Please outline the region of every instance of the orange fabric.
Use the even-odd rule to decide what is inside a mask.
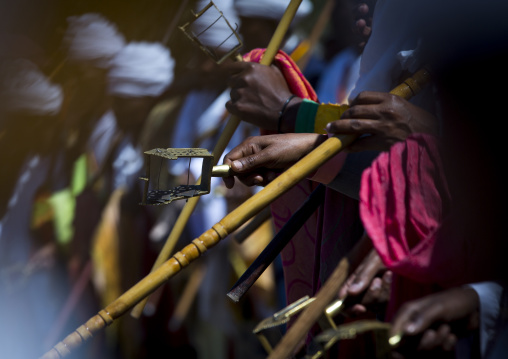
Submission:
[[[296,64],[289,55],[281,50],[279,50],[275,57],[274,63],[280,68],[287,82],[291,92],[299,97],[318,102],[318,98],[316,93],[306,78],[305,78]],[[249,62],[255,62],[259,63],[266,49],[254,49],[243,56],[244,61]]]

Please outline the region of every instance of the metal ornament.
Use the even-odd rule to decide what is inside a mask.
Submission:
[[[194,42],[208,55],[218,64],[220,64],[228,58],[237,56],[237,51],[244,45],[238,33],[238,24],[234,29],[227,19],[214,3],[210,1],[202,10],[197,13],[192,12],[194,19],[179,27],[183,31],[186,36]],[[204,33],[222,22],[224,22],[231,30],[231,34],[225,39],[218,39],[216,43],[211,46],[203,44],[199,39]],[[192,31],[191,26],[194,23],[198,23],[202,21],[202,16],[206,13],[216,20],[211,23],[203,24],[206,28],[204,30],[197,34]],[[237,43],[231,48],[225,48],[224,44],[233,37],[236,38]]]
[[[305,296],[263,320],[254,328],[253,332],[258,338],[265,350],[270,354],[273,350],[273,342],[276,341],[282,337],[282,332],[281,327],[286,324],[303,310],[316,299],[313,297]],[[322,330],[337,329],[337,326],[333,318],[340,313],[343,308],[344,300],[340,300],[338,299],[329,305],[324,312],[322,317],[317,321]],[[276,327],[277,331],[272,330]]]
[[[230,175],[230,167],[227,165],[213,166],[213,156],[208,150],[201,148],[170,148],[164,149],[157,148],[144,152],[146,160],[146,176],[138,179],[145,181],[142,205],[163,205],[168,204],[176,200],[185,199],[203,195],[210,193],[211,183],[211,177],[222,177]],[[181,185],[171,189],[150,189],[151,159],[153,156],[168,160],[176,160],[180,158],[203,158],[201,181],[193,185]]]
[[[391,325],[388,323],[381,322],[376,320],[358,320],[353,322],[341,325],[335,328],[328,329],[316,336],[313,340],[313,351],[305,356],[305,359],[316,359],[320,358],[336,343],[341,340],[353,339],[362,334],[372,332],[375,346],[375,358],[380,359],[387,359],[393,348],[388,338]]]

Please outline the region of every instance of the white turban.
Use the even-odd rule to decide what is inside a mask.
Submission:
[[[240,21],[233,7],[234,0],[218,0],[213,2],[217,8],[213,7],[204,12],[202,16],[195,20],[192,25],[192,30],[195,36],[199,34],[198,38],[201,43],[213,49],[218,52],[226,53],[237,46],[239,42],[236,36],[232,35],[232,31],[227,23],[228,21],[232,28],[238,30],[240,25]],[[211,2],[208,0],[198,0],[196,6],[196,13],[204,9],[206,5]],[[223,13],[223,18],[220,18],[220,14],[217,9]],[[227,19],[227,22],[223,19]]]
[[[281,19],[291,0],[234,0],[234,6],[239,16],[254,18],[260,18],[277,20]],[[309,0],[303,0],[298,8],[297,12],[294,19],[295,22],[299,21],[309,15],[313,9],[313,3]]]
[[[25,59],[17,59],[13,60],[6,60],[0,63],[0,110],[6,113],[16,113],[34,115],[56,115],[60,110],[63,99],[63,94],[60,86],[51,83],[35,64]]]
[[[108,76],[109,90],[110,94],[123,97],[142,97],[147,96],[156,97],[162,94],[169,86],[173,80],[174,60],[171,56],[169,49],[158,43],[138,42],[132,42],[127,45],[116,55],[112,61]]]
[[[122,34],[119,33],[115,25],[108,21],[99,14],[91,13],[79,16],[72,16],[67,19],[68,27],[64,37],[64,43],[66,44],[69,60],[74,61],[89,61],[98,67],[103,68],[107,68],[109,64],[109,60],[117,54],[122,49],[125,44],[125,40]]]

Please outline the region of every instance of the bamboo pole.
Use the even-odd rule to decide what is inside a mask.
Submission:
[[[70,334],[40,358],[45,359],[54,359],[66,356],[95,334],[110,324],[152,293],[159,287],[223,239],[240,227],[264,208],[309,175],[356,139],[356,135],[337,135],[329,138],[290,168],[286,170],[259,192],[252,196],[208,230],[170,258],[93,317]],[[420,90],[423,85],[429,78],[429,72],[425,68],[390,92],[405,98],[410,98]],[[294,348],[281,348],[284,338],[274,352],[273,358],[283,358],[277,355],[277,350],[290,350]],[[337,280],[346,276],[337,274]],[[348,263],[344,263],[341,268],[347,267]],[[291,340],[291,335],[287,340]]]
[[[180,5],[176,13],[166,31],[162,40],[162,43],[166,46],[167,46],[173,32],[177,25],[177,21],[181,18],[183,12],[187,6],[189,0],[183,0]]]
[[[170,258],[93,317],[56,345],[41,358],[45,359],[65,357],[85,341],[117,319],[196,259],[246,222],[274,200],[280,196],[306,177],[354,140],[354,136],[340,136],[330,138],[311,152],[296,164],[280,175],[262,190],[251,197],[208,230]]]
[[[336,268],[315,297],[315,300],[303,311],[278,344],[269,355],[267,359],[281,359],[290,358],[301,343],[305,336],[311,328],[323,314],[324,310],[337,296],[338,290],[342,284],[346,279],[350,267],[348,257],[341,260]]]
[[[204,278],[205,270],[204,265],[200,265],[194,269],[193,274],[190,278],[182,293],[182,295],[176,306],[168,325],[170,330],[174,331],[178,330],[184,321],[193,303],[202,282]]]
[[[152,268],[153,271],[169,258],[189,219],[196,207],[200,197],[192,197],[185,205],[177,219],[172,230],[167,239]],[[291,0],[276,29],[268,45],[264,55],[260,62],[263,65],[269,66],[273,61],[283,41],[285,36],[302,0]],[[241,121],[237,116],[231,116],[226,125],[213,151],[213,165],[217,164],[219,159],[224,151]],[[131,312],[131,316],[138,319],[141,315],[148,299],[147,297],[135,307]],[[196,184],[200,184],[201,178],[199,178]]]

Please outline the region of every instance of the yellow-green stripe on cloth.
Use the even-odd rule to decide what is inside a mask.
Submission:
[[[87,158],[85,153],[78,158],[74,164],[70,186],[52,194],[48,201],[53,209],[53,222],[57,241],[62,244],[68,243],[72,238],[74,233],[73,222],[75,214],[76,198],[85,188],[87,179]]]
[[[295,133],[313,133],[326,134],[325,128],[328,123],[339,120],[342,114],[348,109],[348,105],[328,104],[321,104],[304,98],[298,110],[297,117],[295,124]]]

